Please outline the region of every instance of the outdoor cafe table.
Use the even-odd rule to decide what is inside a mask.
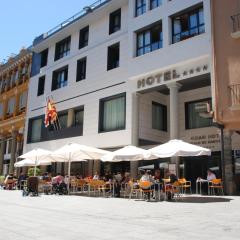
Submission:
[[[209,194],[209,181],[204,179],[197,179],[196,182],[196,194],[198,194],[202,195],[202,183],[207,183],[208,187],[208,196]]]

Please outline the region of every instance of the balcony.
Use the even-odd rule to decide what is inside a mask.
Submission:
[[[240,13],[232,16],[231,15],[232,24],[232,28],[233,26],[232,32],[231,34],[232,38],[236,39],[240,38]]]
[[[229,86],[231,99],[231,109],[234,110],[240,110],[240,84],[233,84]]]

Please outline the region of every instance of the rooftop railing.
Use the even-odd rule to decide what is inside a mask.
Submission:
[[[82,10],[71,17],[67,19],[55,27],[51,29],[47,32],[43,34],[43,38],[46,38],[51,35],[60,30],[64,27],[70,24],[77,19],[91,12],[95,9],[102,5],[103,4],[110,1],[111,0],[98,0],[92,4],[83,8],[83,10]]]

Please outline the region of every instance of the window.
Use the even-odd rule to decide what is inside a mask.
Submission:
[[[144,30],[137,33],[137,51],[136,55],[139,56],[156,50],[162,48],[163,43],[162,36],[162,23],[158,23],[149,28]]]
[[[86,27],[80,30],[79,43],[79,49],[83,48],[87,46],[88,46],[89,34],[89,26]]]
[[[87,58],[85,58],[87,57],[83,58],[77,61],[77,76],[76,80],[77,82],[82,80],[86,78],[86,70]]]
[[[55,61],[60,59],[70,54],[71,37],[72,36],[70,36],[65,39],[57,43],[56,42],[55,53]]]
[[[20,96],[19,101],[19,111],[24,111],[26,107],[27,103],[27,91],[23,92]]]
[[[109,34],[111,34],[121,29],[121,9],[119,9],[110,14],[109,21]]]
[[[60,88],[67,86],[68,78],[68,66],[66,66],[62,68],[53,72],[52,87],[52,91],[53,91]]]
[[[29,142],[31,142],[32,143],[41,141],[41,137],[42,123],[42,118],[36,118],[38,119],[33,119],[29,120],[29,132],[28,130],[29,138]]]
[[[38,87],[37,96],[40,96],[44,94],[45,82],[45,76],[41,76],[43,77],[40,77],[38,83]]]
[[[69,113],[66,112],[58,114],[58,118],[61,130],[62,129],[67,128],[67,124],[68,114]]]
[[[41,59],[40,62],[41,60],[40,66],[41,68],[47,65],[48,55],[48,49],[46,49],[40,53],[41,57]]]
[[[84,114],[84,109],[77,109],[75,110],[74,121],[74,126],[83,126]]]
[[[201,117],[202,108],[204,111],[204,108],[206,109],[205,111],[207,111],[207,105],[212,102],[211,101],[210,99],[205,99],[207,100],[201,100],[193,102],[189,102],[185,104],[186,123],[186,129],[193,129],[197,128],[210,127],[212,124],[212,119],[208,119],[203,117]]]
[[[146,11],[146,0],[136,0],[135,5],[136,10],[135,15],[136,17],[141,15],[145,13]]]
[[[162,0],[150,0],[150,10],[151,10],[160,6],[161,4],[162,6]]]
[[[4,117],[3,116],[3,103],[0,103],[0,118]]]
[[[108,57],[107,70],[109,70],[119,67],[119,46],[120,44],[118,43],[108,47]]]
[[[7,109],[7,115],[10,115],[14,113],[15,103],[15,98],[13,97],[9,99]]]
[[[166,106],[159,103],[153,102],[152,103],[152,128],[155,129],[163,131],[167,131],[167,108]]]
[[[10,154],[11,154],[12,144],[12,139],[11,139],[7,141],[8,148],[7,153]]]
[[[103,132],[119,130],[125,129],[125,125],[126,105],[126,97],[125,93],[123,94],[117,95],[115,96],[100,100],[100,107],[99,132]]]
[[[205,32],[204,15],[203,11],[203,7],[201,6],[196,9],[177,16],[172,17],[172,30],[173,34],[172,41],[174,43],[187,39],[196,35],[198,35]]]

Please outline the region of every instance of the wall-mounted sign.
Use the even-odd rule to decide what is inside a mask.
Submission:
[[[196,75],[203,74],[209,72],[209,66],[208,64],[204,64],[202,65],[196,66],[184,69],[185,70],[173,69],[169,70],[152,75],[146,77],[141,79],[137,80],[137,88],[140,89],[156,85],[160,85],[172,80],[179,80],[192,77]]]

